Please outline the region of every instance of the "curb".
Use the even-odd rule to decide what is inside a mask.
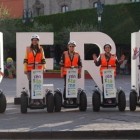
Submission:
[[[140,130],[104,130],[98,130],[96,131],[52,131],[48,132],[44,131],[40,132],[0,132],[0,139],[96,139],[115,139],[129,139],[140,138]]]

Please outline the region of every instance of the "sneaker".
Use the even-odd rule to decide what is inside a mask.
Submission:
[[[34,100],[31,100],[30,105],[33,105],[34,104]]]
[[[40,105],[43,105],[43,100],[40,99],[39,101]]]
[[[40,102],[39,101],[35,101],[34,105],[35,104],[36,105],[40,105]]]
[[[73,104],[77,104],[77,99],[73,99]]]
[[[64,105],[68,104],[67,103],[67,100],[64,100]]]

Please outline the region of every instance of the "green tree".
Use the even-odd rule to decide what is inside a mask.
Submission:
[[[55,44],[63,44],[62,48],[63,50],[65,46],[66,48],[67,42],[68,44],[70,32],[88,32],[97,31],[97,27],[95,26],[94,28],[94,25],[90,24],[84,24],[82,21],[79,25],[77,22],[74,26],[70,27],[64,27],[60,32],[56,32],[55,35]]]
[[[10,17],[10,13],[8,9],[2,4],[0,6],[0,18],[1,20],[6,19]]]
[[[44,25],[46,24],[41,24],[37,22],[34,22],[32,27],[30,27],[30,32],[53,32],[53,26],[50,24],[48,24]]]
[[[95,26],[91,24],[85,24],[82,22],[78,24],[77,22],[74,26],[69,27],[65,27],[59,32],[55,32],[55,40],[54,45],[55,43],[55,48],[56,52],[55,57],[57,64],[58,65],[60,61],[60,57],[63,51],[67,49],[67,44],[69,40],[70,36],[69,38],[70,32],[88,32],[97,31],[97,27],[93,27]],[[59,50],[58,48],[59,46]]]

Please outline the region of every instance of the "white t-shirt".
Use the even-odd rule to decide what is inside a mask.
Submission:
[[[121,63],[120,68],[125,68],[126,63],[127,65],[127,60],[124,60],[122,64]]]

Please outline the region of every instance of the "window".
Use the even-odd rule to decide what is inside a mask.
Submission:
[[[131,2],[140,2],[140,0],[131,0]]]
[[[61,8],[61,12],[64,13],[68,11],[69,9],[67,5],[63,5]]]
[[[97,2],[93,2],[93,8],[97,8]]]

